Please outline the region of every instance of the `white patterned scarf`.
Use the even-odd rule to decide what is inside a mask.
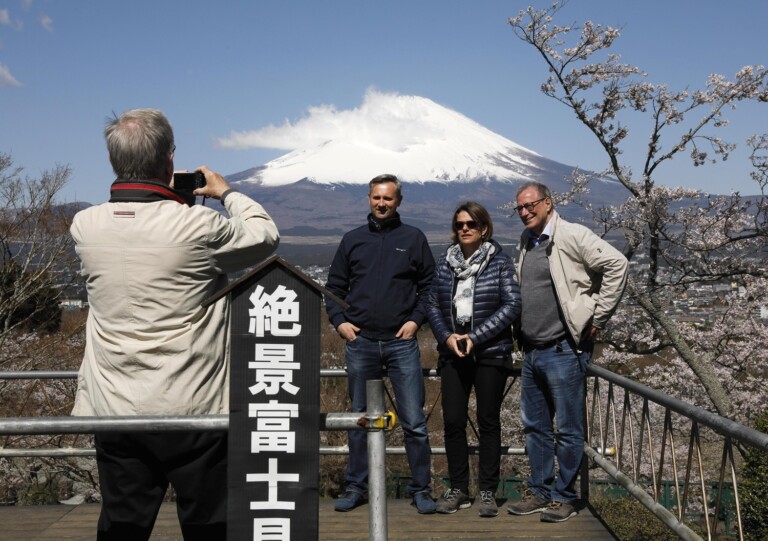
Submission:
[[[476,278],[487,265],[491,257],[496,250],[491,242],[484,242],[479,249],[466,260],[459,244],[455,244],[449,247],[446,254],[446,260],[457,279],[457,286],[453,301],[456,308],[456,319],[458,323],[464,325],[470,323],[472,317],[474,289]]]

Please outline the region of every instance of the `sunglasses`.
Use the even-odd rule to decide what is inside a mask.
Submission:
[[[465,226],[471,230],[475,230],[480,228],[479,224],[473,220],[467,221],[456,221],[453,225],[455,231],[459,231],[463,230]]]
[[[549,197],[545,197],[535,201],[527,203],[523,205],[516,206],[513,210],[519,214],[524,209],[529,213],[533,211],[537,204],[547,199]]]

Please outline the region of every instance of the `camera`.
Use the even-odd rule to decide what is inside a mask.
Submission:
[[[199,188],[206,186],[206,180],[204,174],[198,171],[199,172],[174,173],[173,178],[174,189],[180,191],[191,192]]]

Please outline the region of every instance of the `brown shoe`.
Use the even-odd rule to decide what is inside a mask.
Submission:
[[[446,491],[438,500],[436,506],[436,512],[442,514],[451,514],[457,512],[457,510],[471,507],[472,502],[467,494],[463,491],[457,488],[453,488]]]
[[[541,522],[563,522],[576,515],[578,513],[572,504],[554,501],[550,503],[547,509],[541,513]]]
[[[478,513],[480,517],[489,518],[494,517],[498,515],[498,508],[495,499],[495,495],[493,491],[484,491],[480,490]]]
[[[522,500],[513,503],[507,506],[508,513],[515,515],[527,515],[543,511],[549,507],[550,502],[539,497],[526,489]]]

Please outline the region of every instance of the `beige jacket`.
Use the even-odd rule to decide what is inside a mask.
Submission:
[[[589,325],[599,328],[603,328],[619,303],[625,287],[627,278],[628,261],[621,253],[586,227],[563,220],[555,210],[550,220],[551,228],[550,243],[547,248],[549,266],[557,297],[569,331],[574,340],[579,343],[583,331]],[[523,286],[521,271],[527,250],[527,236],[525,231],[521,240],[519,261],[517,268],[519,283]]]
[[[229,405],[229,301],[226,297],[204,309],[200,303],[227,284],[226,274],[254,265],[274,251],[279,241],[277,228],[262,206],[243,194],[229,191],[224,200],[229,219],[212,209],[201,206],[189,207],[173,201],[134,203],[106,203],[83,210],[75,216],[71,230],[81,262],[81,275],[85,278],[90,308],[86,326],[86,348],[78,379],[78,388],[73,415],[92,416],[155,414],[174,415],[227,413]]]

